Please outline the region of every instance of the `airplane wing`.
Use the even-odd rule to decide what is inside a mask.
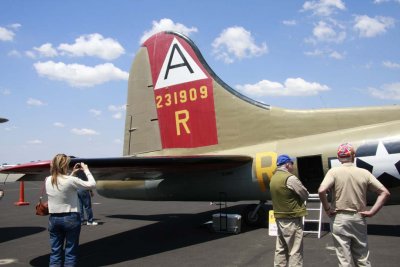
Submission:
[[[215,155],[205,156],[200,156],[163,157],[126,157],[104,158],[71,158],[70,168],[79,162],[83,162],[88,165],[96,180],[109,180],[154,179],[166,174],[224,170],[238,167],[252,162],[253,158],[248,156],[234,155],[223,155],[225,156]],[[3,169],[0,172],[6,174],[16,173],[25,174],[18,181],[41,181],[50,174],[50,160],[22,164]]]

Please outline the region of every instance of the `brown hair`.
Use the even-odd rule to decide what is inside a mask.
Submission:
[[[58,175],[65,175],[67,174],[70,161],[70,157],[64,154],[57,154],[53,159],[50,165],[51,181],[53,188],[55,184],[58,189],[58,181],[57,179]]]

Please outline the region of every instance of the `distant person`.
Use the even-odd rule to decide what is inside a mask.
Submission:
[[[307,214],[305,203],[308,197],[309,193],[298,178],[292,174],[294,167],[294,160],[287,155],[280,155],[277,160],[277,169],[271,179],[270,186],[273,208],[278,230],[278,235],[276,241],[276,247],[274,261],[274,266],[303,266],[303,226],[302,217]]]
[[[354,166],[355,152],[353,147],[350,143],[345,143],[340,145],[337,152],[337,156],[342,165],[338,167],[334,167],[328,171],[319,188],[318,193],[324,208],[328,216],[332,218],[332,235],[336,251],[337,257],[339,261],[339,266],[353,266],[353,261],[356,266],[370,266],[368,242],[366,217],[372,217],[380,210],[390,195],[389,191],[367,170]],[[366,199],[367,191],[377,192],[378,196],[375,203],[370,210],[367,210],[367,203]],[[327,196],[327,192],[332,188],[332,206],[328,203]]]
[[[94,221],[93,215],[92,204],[91,198],[92,198],[94,194],[92,190],[82,189],[78,189],[78,196],[80,209],[81,223],[83,226],[85,223],[85,212],[87,219],[86,224],[90,226],[98,225],[98,223]],[[86,177],[84,172],[80,170],[77,174],[77,176],[81,179],[85,181],[87,181],[87,177]]]
[[[53,159],[50,166],[51,176],[46,178],[45,186],[48,197],[49,217],[49,227],[51,251],[50,256],[50,266],[77,266],[77,256],[81,226],[80,214],[78,208],[78,204],[77,189],[91,189],[95,187],[96,182],[87,165],[83,163],[79,163],[74,166],[71,175],[67,174],[70,161],[69,157],[63,154],[58,154]],[[88,181],[84,181],[74,176],[78,170],[82,170],[88,178]],[[63,252],[65,242],[65,255],[63,263]]]

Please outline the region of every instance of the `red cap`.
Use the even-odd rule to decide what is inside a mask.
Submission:
[[[355,155],[354,147],[351,144],[347,143],[343,143],[338,147],[337,156],[339,160],[342,159],[350,158],[353,155]]]

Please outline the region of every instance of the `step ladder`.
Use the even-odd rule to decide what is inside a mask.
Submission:
[[[321,236],[322,222],[322,202],[321,202],[318,194],[309,194],[308,200],[305,202],[306,208],[308,212],[308,215],[303,217],[303,223],[304,229],[306,229],[306,225],[310,225],[308,223],[316,224],[317,222],[318,226],[318,230],[303,230],[304,235],[305,234],[311,233],[313,234],[317,234],[318,238],[322,237]],[[313,203],[314,205],[310,204]]]

